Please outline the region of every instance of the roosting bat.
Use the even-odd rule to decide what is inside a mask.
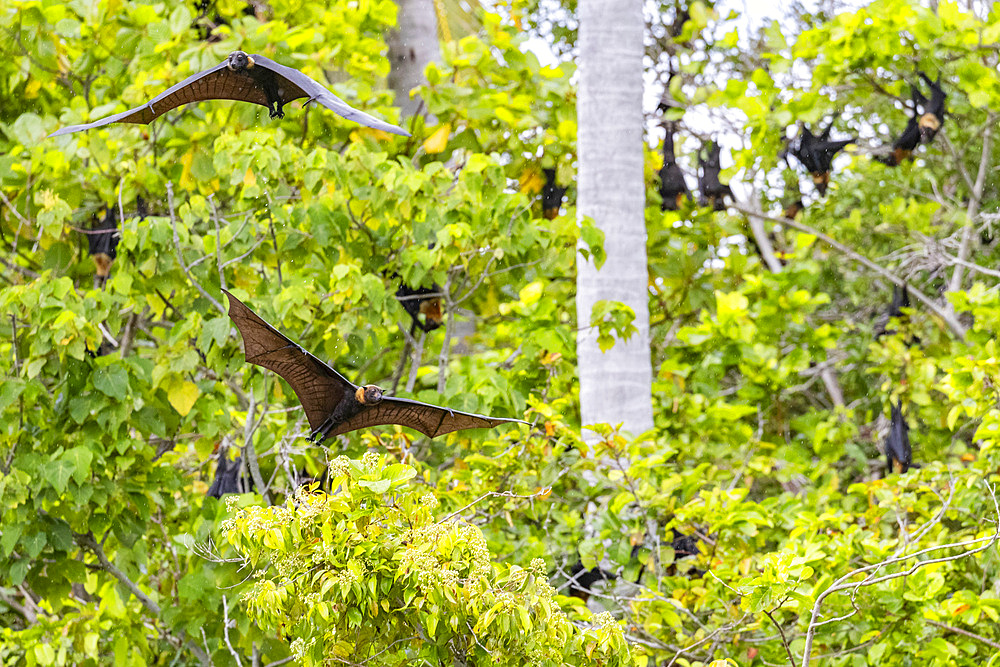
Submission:
[[[721,147],[716,144],[712,143],[708,150],[707,160],[702,155],[699,150],[699,161],[701,168],[701,173],[699,177],[699,188],[701,195],[699,203],[702,206],[712,206],[713,210],[720,211],[726,209],[725,196],[732,198],[733,194],[728,184],[722,184],[719,178],[721,167],[720,159]]]
[[[889,472],[905,473],[912,464],[912,453],[908,433],[909,428],[902,413],[901,401],[891,407],[891,415],[890,428],[884,444]]]
[[[814,184],[821,195],[825,195],[828,187],[832,160],[836,153],[855,140],[851,139],[833,141],[829,140],[832,127],[832,122],[818,137],[813,135],[808,127],[803,127],[802,133],[798,140],[792,145],[788,152],[795,156],[811,175]]]
[[[673,135],[673,123],[667,124],[663,150],[663,165],[659,171],[660,182],[659,191],[662,199],[661,210],[668,210],[675,211],[679,209],[684,198],[689,198],[690,194],[682,171],[676,162]]]
[[[916,103],[918,96],[921,103],[922,111],[918,123],[920,138],[923,143],[929,143],[933,140],[944,121],[946,95],[940,84],[941,78],[939,72],[937,81],[933,81],[923,72],[919,70],[918,75],[930,86],[931,96],[929,102],[913,85],[913,96]]]
[[[461,429],[492,428],[505,423],[527,423],[516,419],[498,418],[461,412],[408,399],[385,396],[382,389],[374,385],[356,386],[331,367],[312,355],[268,324],[229,292],[223,290],[229,299],[229,315],[242,335],[247,362],[272,370],[288,382],[301,402],[312,430],[311,438],[319,442],[328,437],[367,427],[391,424],[406,426],[432,438]]]
[[[570,570],[570,577],[567,583],[567,592],[568,596],[576,597],[587,603],[592,593],[592,587],[597,583],[601,581],[608,582],[616,580],[618,576],[599,567],[587,570],[581,562],[577,562]]]
[[[347,119],[369,127],[404,136],[410,136],[406,131],[353,108],[318,82],[297,70],[277,63],[263,56],[246,54],[242,51],[233,51],[222,64],[196,74],[173,86],[150,101],[137,107],[87,124],[68,126],[49,135],[56,136],[115,123],[147,124],[170,110],[189,103],[208,100],[225,99],[249,102],[267,107],[271,118],[283,118],[282,106],[296,99],[307,98],[306,103],[316,101]]]
[[[443,325],[444,317],[441,305],[441,289],[436,283],[430,288],[421,287],[414,289],[402,283],[396,293],[396,297],[412,320],[412,325],[410,330],[411,336],[418,327],[425,332],[429,332]]]
[[[877,161],[892,167],[899,166],[905,160],[911,157],[913,151],[920,142],[921,136],[917,117],[913,116],[908,119],[907,124],[903,132],[894,142],[892,148],[892,152],[886,155],[878,155],[874,156]]]
[[[110,274],[111,267],[117,255],[117,246],[120,240],[120,233],[118,229],[117,210],[114,206],[107,206],[102,220],[94,225],[86,234],[89,247],[89,253],[96,267],[95,287],[103,288]]]
[[[240,479],[241,457],[239,456],[234,460],[230,461],[226,455],[227,447],[220,447],[215,477],[206,494],[211,497],[220,498],[225,494],[238,493],[243,493],[245,489],[241,488]]]
[[[551,168],[542,169],[547,180],[542,190],[542,202],[543,216],[547,219],[551,220],[556,218],[559,214],[563,197],[567,188],[559,186],[556,181],[556,170]]]

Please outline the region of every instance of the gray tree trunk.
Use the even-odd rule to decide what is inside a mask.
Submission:
[[[643,29],[642,0],[580,0],[578,7],[579,27],[578,163],[578,220],[589,216],[605,234],[606,261],[600,270],[578,255],[577,292],[578,333],[577,342],[582,424],[624,422],[624,428],[635,435],[653,427],[651,388],[652,372],[649,343],[648,281],[644,214],[645,196],[643,164]],[[634,309],[637,332],[627,342],[619,341],[605,354],[598,348],[596,331],[590,329],[591,308],[597,300],[621,301]]]
[[[440,47],[438,39],[438,24],[433,0],[396,0],[398,7],[398,28],[387,36],[391,69],[388,78],[388,84],[395,94],[396,105],[400,107],[405,118],[416,114],[421,106],[419,98],[410,96],[410,91],[416,87],[425,83],[423,72],[429,62],[440,59]]]

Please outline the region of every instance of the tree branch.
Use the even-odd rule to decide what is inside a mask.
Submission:
[[[820,231],[808,225],[786,218],[780,218],[763,214],[745,208],[733,206],[734,209],[746,215],[760,218],[783,224],[814,236],[836,250],[865,266],[894,284],[901,287],[906,286],[910,295],[922,303],[936,315],[943,320],[957,337],[964,340],[966,331],[964,326],[957,320],[953,314],[940,307],[931,299],[905,281],[879,265]]]
[[[174,207],[172,183],[168,182],[166,185],[168,197],[168,207],[169,215],[173,231],[173,238],[176,256],[178,263],[189,280],[204,298],[207,300],[224,315],[226,315],[226,309],[215,299],[207,293],[195,279],[184,262],[181,251]]]

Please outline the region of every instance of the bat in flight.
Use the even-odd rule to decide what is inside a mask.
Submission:
[[[296,69],[279,64],[263,56],[235,50],[220,64],[191,76],[168,89],[148,102],[129,110],[86,124],[68,126],[49,135],[56,136],[116,123],[147,124],[174,108],[198,101],[224,99],[249,102],[267,107],[271,118],[284,118],[283,105],[297,99],[306,98],[306,103],[315,101],[347,119],[372,128],[408,137],[408,132],[351,107],[321,84]]]
[[[394,424],[414,429],[431,438],[463,429],[492,428],[504,423],[527,423],[517,419],[499,418],[467,413],[403,398],[385,396],[382,389],[374,385],[356,386],[331,367],[306,351],[266,322],[231,294],[224,290],[229,299],[229,315],[242,335],[247,362],[272,370],[288,382],[299,399],[312,429],[311,438],[319,442],[328,437],[367,427]]]

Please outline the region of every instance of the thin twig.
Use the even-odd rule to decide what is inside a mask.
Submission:
[[[195,279],[184,262],[181,251],[176,219],[174,208],[172,183],[168,182],[166,186],[168,198],[168,207],[169,215],[173,231],[173,238],[177,260],[183,271],[190,281],[202,296],[212,304],[221,314],[226,315],[226,309],[215,299],[207,293]]]
[[[245,459],[252,478],[264,501],[269,505],[271,504],[267,488],[264,483],[260,471],[255,448],[253,442],[253,435],[261,423],[266,412],[266,403],[264,404],[260,421],[254,423],[255,405],[255,398],[252,390],[248,394],[249,403],[244,433],[244,445],[243,450]]]
[[[942,623],[930,620],[925,620],[929,624],[938,627],[946,631],[962,635],[976,640],[986,644],[992,648],[1000,650],[1000,643],[969,631]]]
[[[951,313],[947,312],[939,306],[931,299],[905,281],[879,265],[820,231],[810,226],[788,218],[780,218],[763,214],[745,208],[733,206],[734,209],[750,216],[758,217],[791,227],[814,236],[828,245],[858,262],[896,285],[901,287],[906,286],[910,295],[928,307],[932,312],[943,320],[957,337],[964,340],[966,330]]]
[[[224,639],[226,644],[238,667],[242,667],[242,663],[239,655],[232,645],[229,636],[229,630],[231,623],[235,624],[235,621],[230,621],[228,614],[228,606],[227,597],[224,593],[222,597],[224,616]]]
[[[1000,539],[1000,510],[994,489],[984,480],[984,484],[989,492],[994,505],[996,520],[996,529],[992,535],[980,538],[926,548],[907,555],[891,558],[853,570],[842,576],[818,596],[812,610],[811,619],[807,630],[802,662],[802,667],[809,667],[811,649],[816,630],[823,625],[845,619],[855,614],[856,610],[838,617],[818,622],[820,608],[825,599],[834,593],[854,588],[854,595],[861,587],[869,587],[882,582],[911,575],[922,567],[933,564],[957,560],[988,549]],[[917,558],[926,554],[945,549],[968,547],[977,544],[982,545],[955,555],[918,561],[909,569],[877,577],[873,577],[877,571],[894,564]],[[847,581],[862,573],[869,573],[863,580],[856,582]]]
[[[222,248],[219,215],[218,208],[214,200],[214,195],[210,195],[208,199],[212,207],[212,218],[214,223],[216,235],[216,246],[215,251],[217,268],[219,276],[221,288],[225,290],[227,287],[223,270],[223,265],[221,256]]]
[[[764,612],[776,627],[781,637],[782,644],[785,649],[788,656],[790,665],[794,667],[796,663],[790,649],[789,644],[783,629],[774,617],[772,611],[764,610]]]

